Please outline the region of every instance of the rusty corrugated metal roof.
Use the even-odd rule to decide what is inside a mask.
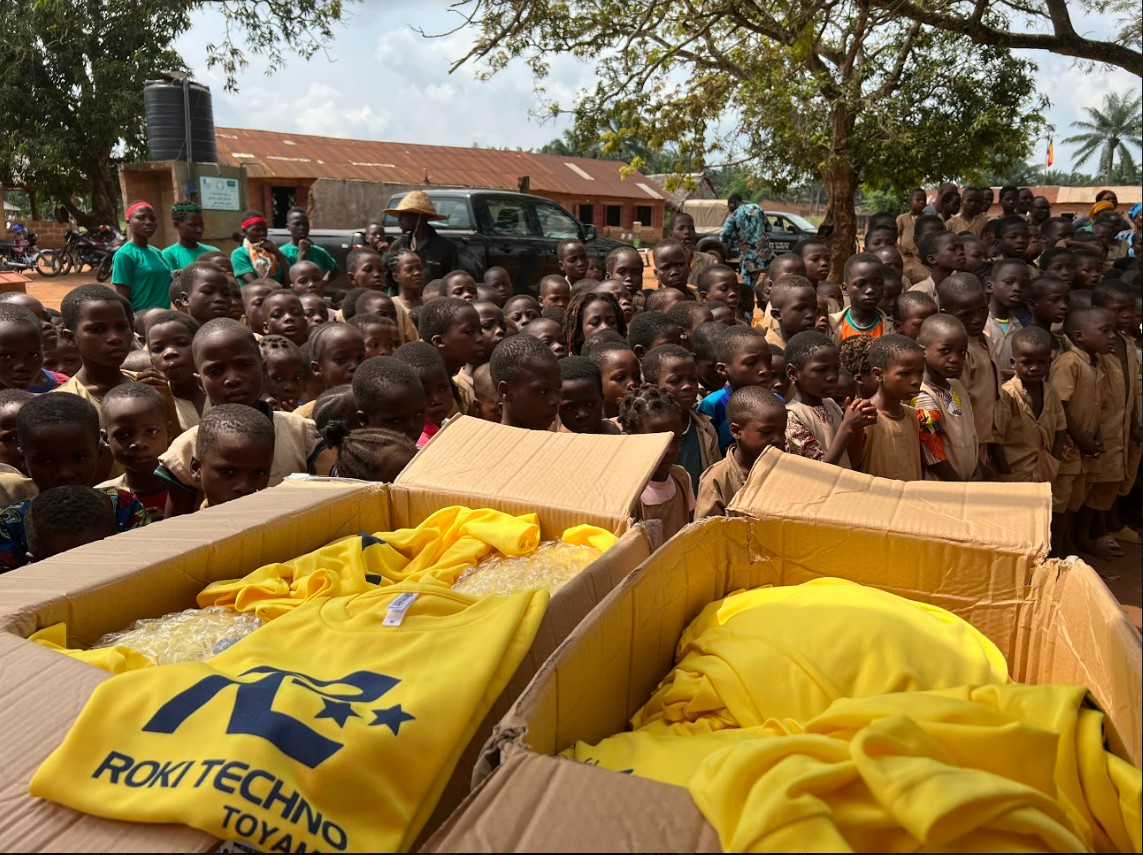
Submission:
[[[626,198],[645,202],[666,199],[666,192],[639,172],[633,172],[625,179],[621,177],[622,162],[523,152],[345,139],[257,130],[217,127],[216,132],[220,166],[246,166],[249,177],[354,179],[381,183],[481,187],[517,190],[519,177],[530,176],[530,191],[598,198]]]

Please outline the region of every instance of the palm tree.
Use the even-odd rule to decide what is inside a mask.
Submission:
[[[1090,120],[1073,122],[1071,127],[1085,131],[1062,141],[1066,144],[1079,144],[1074,163],[1076,167],[1083,165],[1092,155],[1098,152],[1100,179],[1108,180],[1114,170],[1116,155],[1129,173],[1134,173],[1136,166],[1129,144],[1137,149],[1143,147],[1143,117],[1141,111],[1143,96],[1137,95],[1131,96],[1109,93],[1100,108],[1084,108]]]

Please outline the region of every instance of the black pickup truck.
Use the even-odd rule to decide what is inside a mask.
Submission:
[[[575,238],[583,241],[589,254],[602,260],[611,249],[628,244],[598,236],[594,226],[582,224],[561,206],[543,197],[505,191],[481,189],[425,189],[436,209],[449,219],[431,223],[434,229],[457,245],[459,264],[480,281],[488,267],[500,266],[508,271],[517,292],[535,289],[542,276],[559,272],[556,262],[555,247],[562,239]],[[389,234],[398,234],[396,219],[390,216],[384,220]],[[386,208],[394,209],[405,194],[393,195]]]
[[[598,236],[594,226],[582,224],[561,206],[543,197],[505,191],[481,189],[434,189],[426,190],[436,209],[449,219],[433,222],[431,226],[457,246],[459,264],[481,282],[488,267],[500,266],[508,271],[517,292],[534,292],[542,276],[559,272],[555,255],[556,243],[567,238],[578,238],[584,242],[589,254],[602,260],[611,249],[628,244]],[[316,229],[310,231],[310,240],[330,253],[343,271],[348,251],[365,244],[363,231]],[[396,218],[385,217],[386,231],[392,241],[400,234]],[[270,229],[269,238],[279,244],[290,241],[286,229]],[[385,207],[394,209],[405,193],[393,195]]]

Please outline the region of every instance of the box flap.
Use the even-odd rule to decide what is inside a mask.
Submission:
[[[661,459],[670,441],[668,434],[625,436],[590,435],[524,430],[466,416],[447,423],[405,468],[395,483],[414,492],[427,489],[443,499],[452,496],[474,508],[484,500],[491,507],[503,507],[506,503],[525,508],[536,506],[591,513],[598,518],[628,519],[631,507]]]
[[[475,790],[443,827],[426,842],[423,852],[604,852],[627,851],[664,852],[720,852],[719,840],[685,789],[557,758],[515,751],[500,769]]]
[[[727,508],[730,514],[760,518],[813,520],[816,525],[847,529],[877,530],[903,537],[989,547],[1007,553],[1042,557],[1048,552],[1051,509],[1050,487],[1046,484],[910,482],[878,478],[771,449],[760,455],[743,487]]]
[[[1107,717],[1105,731],[1111,750],[1143,767],[1143,726],[1138,709],[1143,692],[1143,642],[1105,583],[1089,565],[1074,557],[1065,560],[1049,560],[1036,569],[1032,582],[1032,592],[1020,616],[1022,645],[1009,662],[1015,678],[1025,682],[1085,685]]]

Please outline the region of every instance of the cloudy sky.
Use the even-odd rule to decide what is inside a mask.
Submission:
[[[308,61],[293,59],[271,77],[265,76],[265,60],[252,56],[250,66],[239,78],[239,93],[224,93],[220,73],[205,69],[206,45],[218,38],[221,16],[208,10],[196,13],[192,29],[176,45],[197,79],[212,88],[216,125],[267,129],[330,136],[444,145],[536,148],[558,136],[570,124],[565,120],[541,122],[528,114],[537,105],[530,73],[519,63],[483,82],[476,79],[475,69],[467,66],[450,75],[447,68],[469,49],[473,35],[466,30],[438,39],[424,39],[413,28],[440,34],[454,27],[457,19],[444,0],[369,0],[351,7],[349,20],[337,28],[334,44]],[[1098,106],[1107,92],[1139,92],[1139,79],[1122,70],[1085,73],[1064,57],[1038,52],[1026,54],[1039,64],[1039,87],[1052,98],[1047,120],[1056,127],[1056,168],[1070,167],[1072,150],[1059,140],[1071,134],[1070,122],[1083,117],[1083,107]],[[547,86],[552,98],[570,105],[577,90],[591,86],[595,78],[591,66],[568,57],[554,57]],[[1109,26],[1107,22],[1086,22],[1100,38]],[[1043,163],[1047,140],[1038,145],[1032,159]],[[1093,160],[1082,171],[1095,171]]]

